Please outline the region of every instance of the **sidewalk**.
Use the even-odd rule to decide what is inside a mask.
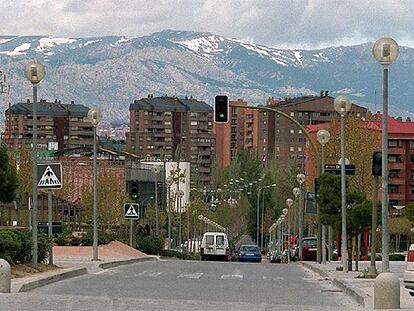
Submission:
[[[18,278],[11,279],[11,292],[13,293],[26,291],[34,289],[38,287],[66,279],[86,274],[93,274],[112,267],[144,261],[153,260],[157,260],[157,256],[149,256],[120,242],[115,241],[98,247],[98,261],[92,261],[93,255],[93,248],[80,246],[54,246],[53,250],[54,254],[54,264],[62,269],[60,269],[34,274],[26,277]]]
[[[368,268],[370,263],[366,261],[359,262],[359,271],[354,271],[355,267],[353,263],[353,270],[346,273],[342,271],[336,271],[336,267],[342,266],[341,262],[336,261],[328,263],[328,262],[324,265],[313,262],[299,262],[303,265],[316,272],[322,276],[330,279],[340,288],[346,293],[354,298],[355,300],[366,308],[372,310],[374,305],[374,283],[375,279],[357,278],[358,276],[362,275],[362,271]],[[400,280],[400,301],[401,309],[414,310],[414,297],[411,297],[408,290],[404,288],[403,281],[403,274],[406,266],[406,262],[390,261],[390,271],[395,274]],[[377,271],[381,272],[381,262],[376,262]]]

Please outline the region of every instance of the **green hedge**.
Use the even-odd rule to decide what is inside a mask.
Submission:
[[[139,235],[138,234],[136,243],[137,247],[136,248],[145,253],[149,255],[158,255],[162,249],[163,245],[163,241],[160,237],[156,236],[145,236]]]
[[[198,253],[190,253],[180,252],[173,250],[161,250],[159,253],[160,256],[165,257],[171,257],[178,258],[186,260],[200,260],[200,254]]]
[[[7,230],[0,230],[0,258],[7,260],[11,264],[31,262],[32,257],[31,253],[32,245],[32,237],[31,232],[27,231]],[[48,250],[50,242],[47,236],[43,234],[38,234],[38,262],[40,263],[45,262],[48,256]]]

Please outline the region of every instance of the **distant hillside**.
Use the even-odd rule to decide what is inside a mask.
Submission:
[[[382,99],[382,69],[371,56],[371,43],[346,47],[334,47],[318,50],[285,50],[227,38],[215,34],[168,30],[142,37],[132,37],[56,38],[40,36],[0,36],[1,70],[7,74],[11,89],[10,99],[13,103],[31,98],[31,86],[23,75],[24,64],[31,59],[38,59],[47,65],[47,77],[40,85],[39,96],[51,100],[58,98],[65,102],[73,101],[90,106],[100,106],[107,121],[128,123],[128,107],[131,102],[148,94],[185,96],[190,95],[211,104],[215,94],[228,94],[232,98],[243,98],[253,104],[264,103],[269,96],[278,97],[319,94],[320,90],[330,90],[330,95],[347,94],[358,103],[373,110],[380,110]],[[390,109],[392,113],[400,115],[414,114],[412,103],[414,91],[414,49],[402,47],[400,58],[390,68]],[[8,99],[3,93],[0,97],[0,114],[3,119]]]

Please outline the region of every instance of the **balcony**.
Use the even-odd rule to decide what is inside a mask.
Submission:
[[[400,192],[389,192],[389,200],[393,200],[404,201],[405,199],[405,194]]]
[[[401,185],[405,184],[405,179],[401,177],[389,177],[388,182],[391,185]]]
[[[388,150],[388,154],[391,155],[401,155],[405,153],[403,147],[389,147]]]
[[[389,162],[388,165],[389,169],[398,170],[406,169],[405,168],[405,163],[403,162]]]

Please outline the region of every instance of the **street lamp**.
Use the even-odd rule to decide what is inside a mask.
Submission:
[[[298,233],[298,237],[299,243],[298,241],[299,251],[299,260],[302,260],[303,237],[303,229],[304,217],[303,204],[304,200],[303,193],[303,184],[305,181],[306,177],[304,174],[300,173],[301,174],[297,174],[296,178],[298,183],[299,183],[300,188],[299,186],[300,191],[298,209],[298,224],[299,222],[298,228],[299,232]]]
[[[93,259],[94,261],[98,260],[98,221],[97,200],[97,156],[96,135],[97,135],[96,131],[96,127],[102,119],[102,114],[100,110],[95,108],[89,110],[87,116],[89,120],[93,126]]]
[[[168,199],[167,206],[168,224],[168,250],[172,249],[171,248],[171,187],[174,182],[172,177],[170,175],[165,181],[167,188]]]
[[[179,190],[177,193],[177,201],[179,217],[179,238],[178,240],[179,244],[179,248],[181,251],[182,237],[182,201],[181,201],[184,195],[184,191],[183,190]]]
[[[268,185],[264,187],[263,188],[263,202],[262,207],[261,224],[261,250],[263,250],[264,244],[264,208],[265,202],[264,198],[265,194],[265,189],[269,189],[271,187],[276,187],[276,184],[271,184],[273,185]]]
[[[24,70],[25,76],[32,84],[33,92],[32,115],[32,202],[32,245],[32,264],[36,266],[38,262],[38,246],[37,233],[38,229],[37,216],[38,211],[37,208],[37,85],[45,76],[45,69],[44,65],[35,61],[31,61],[26,65]]]
[[[289,216],[287,221],[288,223],[287,228],[288,226],[288,259],[288,263],[290,263],[291,245],[291,238],[290,225]],[[286,204],[288,208],[287,207],[286,212],[285,216],[287,214],[287,210],[291,208],[293,204],[293,200],[290,198],[289,197],[286,201]],[[284,208],[283,212],[285,210]]]
[[[322,254],[322,264],[326,264],[326,247],[325,249],[326,241],[326,227],[321,223],[320,218],[320,208],[318,203],[317,206],[317,216],[318,224],[317,247],[317,259],[318,263]],[[324,164],[325,159],[324,150],[325,144],[329,142],[330,138],[330,133],[326,129],[322,129],[317,132],[317,139],[321,146],[321,151],[322,155],[321,160],[321,173],[324,173]],[[330,244],[329,246],[329,254],[330,252]],[[322,235],[322,240],[321,238]]]
[[[298,219],[298,211],[299,205],[298,203],[294,210],[294,212],[293,219],[294,217],[293,226],[294,224],[293,232],[294,234],[296,238],[297,236],[297,231],[298,223],[297,225]],[[292,191],[295,198],[296,200],[299,196],[300,194],[300,188],[296,187],[292,189]]]
[[[347,259],[348,261],[347,244],[347,234],[346,211],[346,190],[345,167],[345,128],[344,121],[346,113],[351,109],[352,103],[345,95],[341,95],[336,97],[334,101],[334,107],[336,111],[340,114],[341,136],[341,201],[342,223],[341,248],[342,262],[344,272],[348,272],[348,266]]]
[[[389,237],[388,214],[388,207],[389,203],[388,192],[388,116],[388,66],[399,57],[399,47],[396,41],[391,38],[382,38],[376,41],[372,49],[372,53],[374,57],[383,67],[383,105],[382,128],[382,229],[382,266],[383,272],[389,272]]]
[[[157,179],[159,171],[160,173],[160,169],[157,165],[152,168],[152,172],[154,173],[154,179],[155,199],[156,225],[156,235],[159,236],[159,220],[158,201],[158,177]]]

